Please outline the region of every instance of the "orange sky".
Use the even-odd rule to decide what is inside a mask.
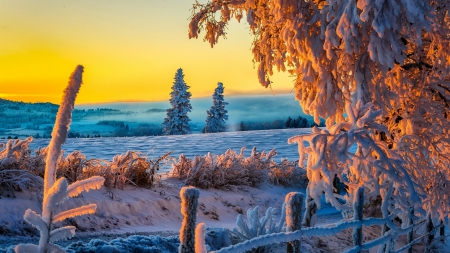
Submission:
[[[39,101],[47,101],[58,103],[69,76],[78,63],[85,66],[84,81],[76,104],[121,101],[159,101],[169,99],[169,95],[175,73],[178,68],[183,68],[186,82],[190,87],[193,97],[211,96],[218,82],[223,82],[225,87],[225,95],[240,94],[272,94],[271,90],[260,87],[252,61],[251,44],[252,38],[248,31],[248,24],[234,22],[229,26],[228,40],[223,40],[213,49],[201,39],[188,39],[188,26],[191,6],[194,0],[110,0],[106,1],[92,0],[0,0],[0,97],[9,99],[34,102]],[[288,93],[293,87],[292,79],[286,72],[274,76],[273,93]]]

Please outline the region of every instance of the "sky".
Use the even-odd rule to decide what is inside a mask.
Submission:
[[[164,101],[169,99],[170,90],[177,69],[182,67],[193,98],[210,97],[218,83],[223,81],[225,88],[225,96],[240,95],[257,95],[285,94],[291,92],[293,85],[293,78],[286,73],[276,74],[273,79],[272,89],[265,89],[258,83],[256,70],[252,60],[251,45],[252,37],[245,22],[238,23],[234,21],[230,24],[226,40],[221,40],[213,49],[202,39],[188,39],[188,26],[193,0],[165,0],[161,1],[149,0],[44,0],[0,0],[0,97],[12,100],[19,100],[27,102],[48,102],[59,103],[63,89],[67,84],[68,78],[78,63],[85,67],[83,85],[77,98],[76,104],[84,104],[129,101]]]

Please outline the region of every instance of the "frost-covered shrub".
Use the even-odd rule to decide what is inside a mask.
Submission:
[[[94,174],[99,174],[105,177],[105,186],[123,189],[124,185],[128,183],[141,187],[151,187],[154,183],[157,170],[159,170],[159,163],[164,160],[169,156],[170,152],[154,160],[149,159],[139,152],[127,151],[127,153],[114,156],[112,162],[106,162],[106,166],[99,166],[95,168]]]
[[[94,159],[86,159],[86,156],[79,151],[74,151],[65,157],[59,158],[57,165],[56,177],[58,178],[63,177],[67,179],[69,183],[75,182],[81,179],[85,179],[93,175],[86,176],[86,170],[93,170],[89,168],[95,168],[101,165],[102,160]]]
[[[0,165],[2,168],[6,168],[9,166],[14,167],[18,167],[18,164],[23,160],[30,156],[30,152],[28,148],[29,144],[34,139],[31,137],[26,138],[28,139],[22,140],[7,140],[9,141],[5,145],[1,145],[0,148],[4,148],[0,153]]]
[[[192,167],[192,160],[184,156],[184,154],[181,154],[178,161],[175,160],[172,164],[172,167],[170,173],[169,173],[171,177],[173,177],[181,179],[186,179],[189,172]]]
[[[23,140],[10,140],[4,145],[0,145],[0,148],[4,148],[0,152],[0,195],[4,194],[4,192],[8,192],[8,195],[14,196],[14,191],[29,190],[37,192],[40,197],[40,191],[43,186],[43,181],[39,174],[43,172],[43,168],[39,164],[40,159],[38,156],[32,157],[31,152],[28,148],[29,144],[33,139],[31,136]]]
[[[255,187],[259,186],[261,183],[266,182],[270,168],[276,164],[271,158],[276,155],[275,149],[267,153],[263,152],[256,152],[256,148],[253,148],[251,155],[248,158],[243,156],[244,147],[240,153],[229,149],[224,154],[218,155],[209,154],[202,157],[196,156],[192,162],[187,158],[180,156],[180,161],[172,166],[171,175],[185,180],[186,185],[191,185],[196,187],[205,189],[209,188],[224,189],[232,185],[240,186],[243,185]]]
[[[269,182],[275,185],[294,186],[302,188],[306,188],[309,182],[305,170],[297,166],[296,163],[287,160],[283,160],[282,162],[273,166],[270,170],[268,180],[269,178]]]
[[[277,233],[281,232],[285,230],[286,215],[285,208],[285,204],[283,204],[280,218],[278,222],[275,221],[275,215],[276,209],[271,207],[268,208],[264,216],[260,218],[258,213],[259,209],[259,205],[254,208],[248,209],[247,213],[247,217],[248,223],[244,221],[244,220],[241,214],[238,215],[236,223],[237,227],[233,229],[233,233],[237,235],[242,241],[246,241],[260,236],[273,233]],[[268,245],[252,250],[253,253],[266,253],[271,252],[271,245]]]

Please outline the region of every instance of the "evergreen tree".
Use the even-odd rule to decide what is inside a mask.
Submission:
[[[191,94],[188,90],[189,88],[184,81],[184,76],[183,71],[181,68],[177,70],[175,77],[174,86],[173,84],[172,88],[170,103],[173,107],[167,110],[167,116],[164,120],[163,124],[164,128],[163,130],[164,134],[169,135],[173,135],[188,134],[190,130],[189,125],[190,118],[186,115],[191,111],[192,107],[190,101]]]
[[[245,126],[243,121],[241,121],[238,126],[237,132],[238,131],[246,131]]]
[[[285,127],[287,128],[291,128],[292,120],[293,119],[289,116],[286,121],[285,123]]]
[[[227,110],[225,110],[225,107],[228,103],[224,101],[223,93],[224,89],[223,85],[220,81],[213,95],[213,104],[207,112],[206,124],[203,130],[204,133],[225,132],[225,121],[228,119]]]

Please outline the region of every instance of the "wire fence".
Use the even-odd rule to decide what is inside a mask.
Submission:
[[[331,236],[347,229],[353,229],[353,247],[345,251],[345,253],[356,253],[368,250],[378,246],[382,249],[377,252],[394,253],[398,253],[407,251],[412,253],[412,248],[416,243],[424,242],[425,246],[425,251],[428,252],[436,241],[444,241],[444,226],[442,222],[438,226],[433,225],[430,214],[423,220],[412,222],[413,212],[410,213],[410,224],[404,228],[397,227],[392,221],[395,217],[375,218],[363,218],[364,190],[360,188],[355,202],[353,208],[354,213],[353,220],[344,220],[339,222],[321,226],[309,227],[301,227],[301,222],[303,219],[302,208],[304,197],[302,193],[292,192],[287,195],[286,200],[286,232],[268,234],[251,239],[210,253],[231,253],[246,252],[253,249],[269,245],[280,243],[287,243],[286,251],[289,253],[300,253],[302,237],[323,236]],[[381,236],[368,242],[362,243],[362,226],[385,226]],[[407,244],[397,249],[394,249],[398,236],[407,234]],[[414,230],[425,222],[426,233],[414,239]],[[201,247],[194,247],[189,251],[182,252],[203,253],[207,250]],[[196,245],[204,245],[204,233],[202,238],[195,238]],[[192,221],[190,224],[195,224],[195,217],[185,217],[185,219]],[[439,230],[440,237],[434,237]]]

